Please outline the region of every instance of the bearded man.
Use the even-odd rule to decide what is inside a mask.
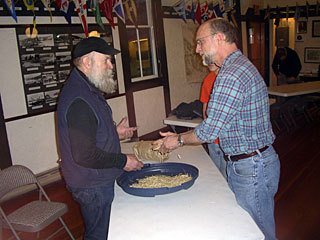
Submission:
[[[121,154],[120,139],[131,138],[136,127],[127,127],[127,118],[123,118],[117,126],[114,123],[111,109],[102,94],[115,92],[116,82],[113,78],[113,65],[111,61],[112,56],[120,52],[107,44],[103,39],[96,37],[90,37],[80,41],[73,50],[73,59],[74,67],[60,94],[57,111],[58,119],[58,128],[62,173],[67,186],[73,197],[80,205],[85,227],[84,239],[96,240],[107,239],[111,207],[114,196],[114,187],[115,179],[124,171],[132,171],[140,169],[144,165],[133,154]]]
[[[203,58],[203,64],[209,68],[215,65],[220,67],[209,101],[207,111],[208,117],[193,130],[182,134],[166,133],[160,133],[165,138],[155,141],[156,146],[163,143],[159,150],[163,152],[171,151],[184,145],[198,144],[206,142],[210,143],[219,137],[221,147],[227,161],[227,178],[229,186],[234,193],[238,204],[250,214],[265,236],[266,240],[276,240],[274,214],[274,197],[277,191],[280,173],[280,163],[276,152],[272,145],[275,139],[270,120],[268,93],[264,80],[255,67],[241,52],[237,46],[237,29],[226,20],[221,18],[216,18],[207,21],[198,28],[196,35],[196,52]]]

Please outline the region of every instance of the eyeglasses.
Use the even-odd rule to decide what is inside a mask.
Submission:
[[[216,33],[214,33],[209,35],[196,39],[196,44],[202,46],[203,42],[204,39],[208,37],[210,37],[216,35]]]

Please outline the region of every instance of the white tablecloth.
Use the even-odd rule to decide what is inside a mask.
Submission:
[[[221,174],[215,166],[202,146],[184,146],[171,153],[169,162],[182,162],[191,164],[199,169],[199,176],[192,187],[187,190],[182,190],[174,193],[152,197],[140,197],[127,194],[116,184],[115,197],[112,207],[109,233],[109,240],[219,240],[264,239],[263,235],[248,213],[241,208],[236,202],[235,198],[227,183]],[[132,143],[126,143],[121,145],[124,153],[132,153]],[[181,160],[178,159],[177,154],[181,155]]]

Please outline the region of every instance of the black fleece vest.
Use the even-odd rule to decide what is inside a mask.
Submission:
[[[112,112],[110,107],[100,92],[87,81],[80,73],[78,69],[74,68],[71,73],[70,76],[62,90],[59,99],[57,112],[58,116],[58,132],[60,152],[62,161],[62,173],[68,186],[76,187],[112,186],[115,180],[123,171],[116,168],[102,169],[96,169],[86,168],[79,165],[73,160],[66,116],[69,108],[75,99],[82,99],[90,106],[96,117],[98,122],[98,125],[96,137],[96,146],[105,151],[111,153],[120,153],[121,151],[119,138],[112,117]]]

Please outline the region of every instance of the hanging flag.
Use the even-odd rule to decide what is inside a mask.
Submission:
[[[264,20],[267,20],[268,19],[269,21],[270,17],[270,7],[268,3],[267,8],[265,11]]]
[[[125,13],[127,17],[131,22],[132,23],[137,27],[138,25],[137,16],[137,9],[134,0],[126,0],[123,2],[124,10],[125,8]]]
[[[195,14],[195,19],[198,23],[200,26],[201,22],[201,10],[199,0],[197,3]]]
[[[26,5],[27,10],[35,11],[34,10],[34,1],[32,0],[23,0],[25,7]]]
[[[216,4],[213,8],[213,10],[215,14],[216,17],[222,17],[223,15],[220,9],[219,4]]]
[[[101,16],[100,10],[98,2],[98,0],[91,0],[90,5],[90,7],[95,17],[96,22],[104,31],[105,29],[105,28],[102,21]]]
[[[15,10],[15,7],[14,0],[3,0],[5,5],[6,5],[7,8],[14,20],[17,22],[17,18]]]
[[[309,14],[309,4],[307,0],[306,2],[306,19],[308,22]]]
[[[71,25],[71,18],[72,14],[74,11],[75,6],[73,2],[69,2],[68,0],[55,0],[55,2],[59,10],[62,11],[63,14],[65,18],[69,25],[70,23]]]
[[[188,5],[186,11],[188,11],[191,19],[192,19],[194,23],[195,21],[195,11],[196,5],[193,0],[192,0],[191,5]]]
[[[234,10],[232,10],[228,13],[230,13],[230,21],[233,23],[234,27],[238,29],[239,31],[239,27],[235,17],[236,11],[237,10],[232,9]]]
[[[200,11],[201,9],[201,18],[202,22],[204,22],[208,20],[208,5],[206,1],[205,3],[201,4]]]
[[[217,17],[215,14],[214,9],[213,2],[210,2],[208,6],[208,19],[212,19]]]
[[[52,23],[52,14],[50,6],[49,8],[50,2],[50,0],[41,0],[41,1],[45,7],[49,12],[50,16],[50,20]]]
[[[221,12],[224,13],[226,9],[225,7],[225,3],[224,0],[218,0],[218,4]]]
[[[116,0],[115,4],[114,2],[113,10],[119,19],[125,24],[125,18],[123,5],[122,0]]]
[[[280,10],[278,6],[276,8],[276,16],[274,24],[277,28],[278,27],[280,23]]]
[[[287,4],[286,9],[286,20],[288,23],[289,13],[289,6]]]
[[[116,28],[115,27],[113,16],[112,14],[113,10],[113,0],[104,0],[100,1],[100,2],[99,6],[104,15],[112,27],[112,28]]]
[[[33,20],[33,26],[31,31],[32,35],[33,38],[37,37],[38,33],[38,30],[36,28],[36,16],[34,13]]]
[[[87,15],[87,11],[86,0],[73,0],[75,4],[76,9],[75,9],[79,17],[81,23],[84,30],[85,36],[88,37],[89,32],[88,32]]]
[[[174,6],[173,7],[173,8],[184,21],[185,23],[186,21],[186,5],[185,0],[181,0]]]
[[[319,6],[320,8],[319,3],[317,0],[316,7],[316,15],[319,15]]]
[[[295,13],[294,17],[296,21],[299,19],[300,15],[300,9],[298,5],[298,3],[296,3],[296,6]]]

